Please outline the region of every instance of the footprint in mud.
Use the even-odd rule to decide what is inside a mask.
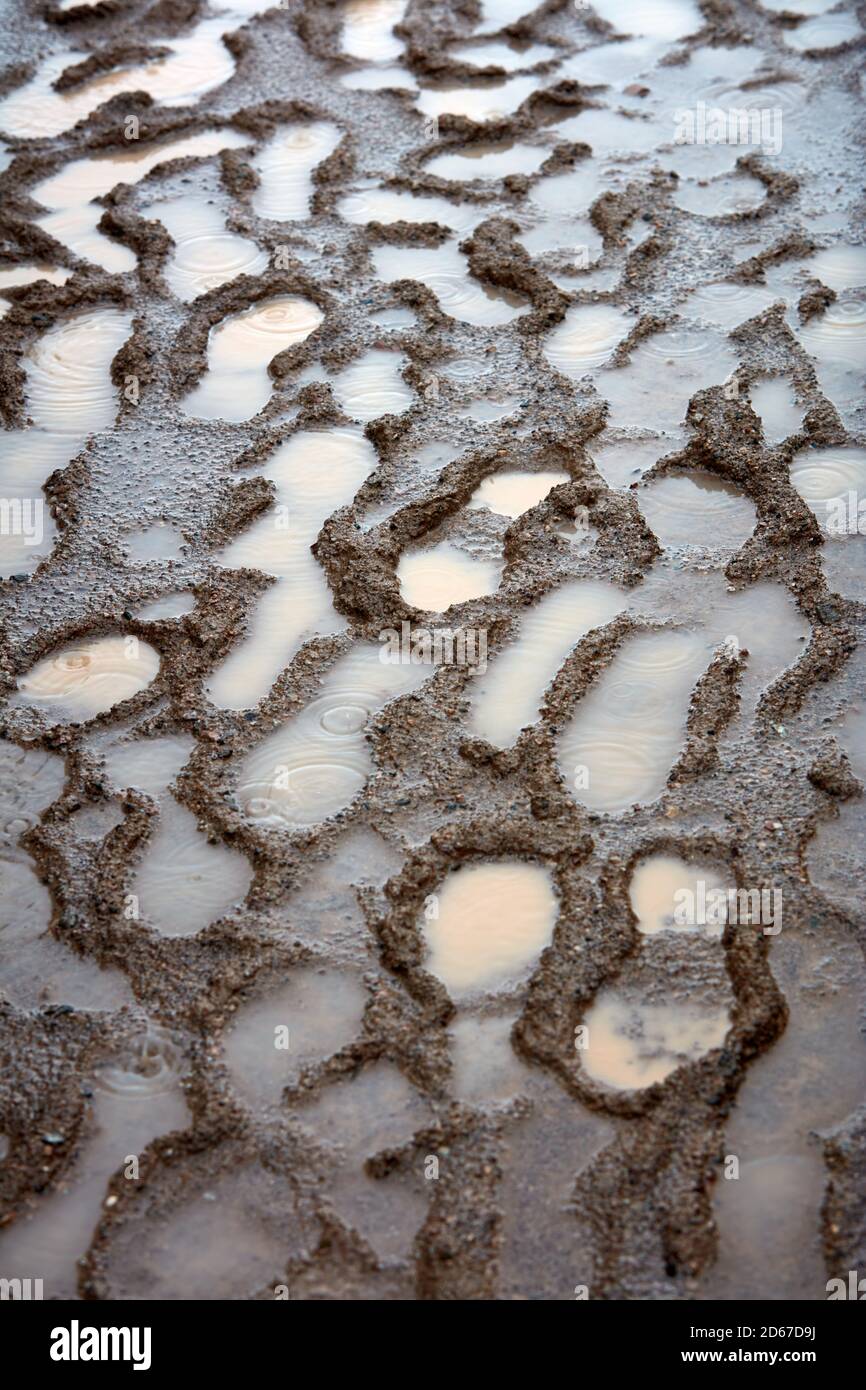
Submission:
[[[250,567],[275,576],[278,582],[258,598],[246,635],[211,676],[206,687],[210,699],[221,708],[246,708],[257,705],[306,640],[318,635],[339,633],[346,629],[346,620],[336,613],[326,577],[310,549],[326,519],[341,507],[350,504],[364,480],[377,467],[377,452],[363,435],[349,430],[299,431],[255,471],[276,484],[275,505],[216,557],[225,568]]]
[[[486,285],[471,277],[467,259],[457,248],[457,240],[447,241],[437,248],[409,248],[389,245],[373,248],[371,255],[375,273],[378,279],[388,284],[401,280],[414,280],[432,291],[444,313],[461,322],[480,327],[501,327],[528,313],[531,306],[521,297],[509,291]]]
[[[602,988],[585,1014],[576,1037],[579,1058],[587,1075],[597,1084],[615,1090],[641,1090],[664,1080],[682,1065],[699,1059],[722,1044],[730,1026],[734,997],[720,940],[728,914],[728,890],[735,887],[713,864],[688,862],[670,854],[648,856],[637,865],[629,886],[630,903],[643,939],[639,953],[627,961],[613,986]]]
[[[187,302],[242,275],[261,275],[268,267],[268,256],[254,242],[226,229],[224,214],[205,197],[190,194],[156,203],[146,209],[143,215],[159,221],[175,242],[174,250],[163,272],[167,285],[180,300]]]
[[[73,1165],[67,1169],[57,1189],[41,1198],[31,1216],[21,1216],[0,1238],[0,1275],[5,1278],[42,1279],[44,1299],[78,1299],[78,1260],[86,1254],[105,1206],[112,1205],[118,1199],[105,1193],[110,1177],[121,1174],[124,1180],[137,1183],[141,1154],[156,1137],[187,1127],[190,1117],[179,1083],[181,1057],[171,1036],[154,1024],[119,1056],[95,1068],[92,1078],[92,1102]],[[61,1136],[64,1144],[72,1137]]]
[[[310,203],[314,190],[313,171],[335,151],[341,139],[341,133],[336,126],[323,122],[312,122],[308,124],[280,128],[251,162],[260,180],[251,198],[254,212],[263,219],[282,222],[304,221],[310,216]]]
[[[342,410],[352,419],[365,424],[384,415],[401,414],[409,408],[415,398],[401,375],[408,361],[401,353],[380,349],[371,349],[346,367],[332,382],[334,394]]]
[[[0,435],[0,484],[5,506],[0,537],[0,573],[30,573],[52,550],[56,534],[55,524],[42,495],[42,485],[54,470],[64,468],[81,449],[90,434],[106,429],[114,422],[118,396],[110,375],[111,362],[128,338],[132,324],[131,315],[112,309],[100,309],[78,314],[48,330],[20,360],[25,374],[24,399],[31,426],[24,430],[7,431]]]
[[[164,936],[186,936],[196,934],[244,900],[252,879],[252,869],[244,856],[221,843],[212,841],[199,829],[196,816],[169,794],[168,788],[188,758],[193,740],[173,736],[113,744],[103,750],[108,776],[120,792],[134,787],[146,792],[159,802],[159,819],[132,880],[125,910],[133,912],[133,918],[153,925]]]
[[[318,824],[349,805],[373,772],[372,756],[365,734],[371,716],[392,699],[418,689],[432,675],[429,664],[387,661],[387,648],[359,643],[337,662],[323,678],[320,694],[290,721],[270,735],[243,760],[236,794],[246,817],[262,825],[288,831]]]
[[[156,105],[183,106],[226,82],[235,72],[235,62],[223,36],[242,26],[249,17],[267,8],[267,0],[230,0],[230,4],[214,4],[217,14],[200,21],[188,36],[156,38],[151,46],[166,51],[143,63],[117,65],[111,70],[58,91],[54,86],[63,73],[88,59],[86,52],[66,51],[46,58],[33,78],[0,101],[0,131],[23,138],[55,136],[70,129],[113,98],[123,93],[146,92]]]
[[[212,157],[222,150],[250,145],[250,138],[231,129],[207,131],[177,140],[144,145],[139,149],[72,160],[58,172],[37,183],[31,193],[34,201],[49,210],[45,216],[36,219],[36,224],[83,259],[116,273],[135,269],[136,258],[133,252],[120,242],[105,236],[97,229],[105,208],[95,200],[107,194],[118,184],[136,184],[159,165],[175,159]]]
[[[40,661],[19,680],[10,704],[29,707],[41,714],[46,727],[67,722],[86,722],[146,689],[160,672],[160,657],[155,649],[137,637],[116,635],[78,643]]]
[[[410,1168],[405,1162],[394,1167],[383,1180],[369,1176],[363,1165],[380,1152],[408,1145],[417,1131],[433,1119],[429,1107],[393,1063],[382,1060],[362,1068],[355,1076],[326,1086],[312,1103],[297,1105],[293,1114],[326,1150],[331,1171],[326,1188],[327,1197],[341,1219],[356,1230],[384,1263],[408,1259],[413,1241],[427,1214],[427,1189],[420,1161],[413,1157]]]
[[[368,996],[358,978],[330,969],[305,968],[294,970],[288,983],[254,1001],[242,1005],[225,1039],[225,1062],[235,1089],[255,1111],[280,1109],[284,1087],[296,1084],[304,1067],[331,1056],[358,1036]]]
[[[456,519],[458,527],[470,528],[464,539],[473,550],[464,549],[449,539],[404,550],[401,554],[396,571],[402,598],[421,612],[444,613],[453,605],[494,593],[499,586],[504,568],[502,545],[483,532],[477,545],[472,531],[473,513],[488,512],[503,537],[506,521],[514,521],[539,504],[555,486],[570,481],[570,474],[549,470],[538,472],[507,470],[489,476],[476,488],[463,511]]]
[[[48,933],[53,911],[50,893],[35,871],[31,858],[20,844],[21,837],[40,821],[40,813],[60,796],[65,782],[64,760],[39,748],[23,748],[0,741],[0,965],[0,994],[21,1009],[40,1009],[56,1003],[86,1010],[113,1010],[134,1002],[123,975],[114,970],[101,970],[94,962],[76,955]]]
[[[273,386],[268,367],[274,357],[288,348],[305,340],[323,322],[323,315],[315,304],[296,295],[263,300],[250,309],[228,317],[209,331],[206,373],[180,405],[185,414],[198,419],[238,422],[251,419],[269,402]]]
[[[420,929],[427,947],[424,967],[442,981],[459,1010],[449,1029],[453,1070],[451,1088],[454,1097],[482,1109],[522,1098],[525,1106],[507,1117],[503,1141],[503,1176],[497,1197],[503,1215],[500,1296],[534,1296],[568,1298],[576,1281],[590,1277],[585,1238],[568,1209],[576,1176],[614,1134],[610,1125],[575,1102],[551,1077],[523,1062],[513,1050],[510,1034],[516,1018],[512,999],[552,939],[559,908],[548,869],[539,865],[512,861],[468,865],[449,874],[435,894],[427,900]]]

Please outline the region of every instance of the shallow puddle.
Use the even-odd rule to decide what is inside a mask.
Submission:
[[[430,1122],[430,1111],[415,1090],[390,1061],[380,1061],[364,1068],[354,1077],[326,1087],[315,1102],[296,1111],[299,1119],[322,1143],[339,1146],[334,1155],[336,1171],[327,1186],[328,1195],[340,1217],[361,1235],[382,1259],[406,1258],[415,1234],[423,1222],[427,1207],[427,1193],[420,1163],[416,1158],[414,1170],[392,1170],[385,1179],[373,1179],[362,1169],[365,1158],[409,1142],[414,1132]]]
[[[661,544],[666,547],[688,546],[709,549],[735,550],[740,548],[753,532],[757,519],[756,509],[750,499],[731,484],[708,472],[694,471],[689,473],[666,476],[640,486],[635,495],[643,516]]]
[[[482,68],[496,66],[507,72],[523,71],[557,57],[561,51],[546,44],[530,44],[523,48],[504,42],[488,42],[479,44],[465,44],[454,47],[450,51],[453,58],[466,64]]]
[[[674,438],[624,439],[610,439],[602,435],[598,443],[591,441],[588,447],[591,460],[598,471],[611,488],[622,489],[636,481],[661,458],[680,447],[680,440]]]
[[[468,231],[480,218],[479,210],[472,205],[455,203],[435,195],[416,195],[405,190],[384,188],[376,184],[369,187],[363,187],[341,199],[337,206],[339,214],[344,220],[354,225],[365,225],[375,221],[385,224],[401,221],[413,224],[424,223],[438,223],[460,232]],[[388,247],[392,253],[398,248]]]
[[[749,392],[752,409],[760,418],[765,442],[770,445],[779,443],[801,430],[804,408],[797,404],[793,388],[789,380],[783,377],[759,380],[751,385]]]
[[[165,735],[127,742],[112,742],[100,748],[109,778],[119,792],[134,788],[154,797],[161,796],[185,765],[195,746],[193,737],[178,735]]]
[[[866,246],[858,246],[842,243],[817,252],[808,263],[808,270],[824,284],[837,291],[855,288],[866,285]]]
[[[666,330],[642,342],[631,352],[629,363],[623,367],[602,370],[594,380],[601,397],[610,404],[607,426],[619,428],[629,427],[671,433],[678,432],[692,395],[699,389],[726,382],[739,364],[726,340],[710,330],[686,327]]]
[[[746,285],[721,281],[706,285],[692,292],[680,307],[682,315],[728,330],[737,326],[760,314],[776,301],[776,297],[762,286]]]
[[[205,685],[209,696],[221,708],[249,708],[260,701],[306,639],[318,634],[343,632],[346,620],[336,613],[326,577],[310,548],[327,518],[340,507],[350,503],[366,477],[377,467],[377,456],[371,444],[359,433],[336,431],[302,431],[286,441],[257,471],[276,485],[275,504],[216,557],[225,568],[252,568],[275,576],[279,582],[258,597],[245,635]]]
[[[611,304],[578,305],[569,309],[563,322],[544,340],[544,354],[555,368],[573,380],[578,380],[591,370],[604,364],[622,340],[626,338],[635,322],[632,316]]]
[[[710,893],[736,886],[732,875],[725,876],[712,865],[689,862],[670,854],[657,854],[641,860],[634,869],[629,886],[629,899],[637,921],[637,929],[643,935],[650,936],[661,932],[702,930],[705,935],[720,937],[724,929],[724,919],[718,923],[696,919],[714,914],[699,911],[700,904]]]
[[[129,532],[123,537],[121,544],[128,561],[134,564],[146,564],[152,561],[171,561],[179,557],[186,543],[182,533],[176,528],[163,523],[155,523],[148,527],[143,527]]]
[[[161,808],[159,822],[148,844],[130,888],[137,899],[142,921],[155,927],[160,934],[173,937],[193,935],[226,914],[245,897],[252,879],[252,869],[244,856],[219,842],[212,843],[198,827],[196,816],[169,797]]]
[[[337,127],[324,121],[282,128],[251,161],[260,179],[252,198],[253,211],[261,218],[274,221],[291,222],[306,220],[310,214],[310,202],[314,189],[313,170],[333,153],[340,141],[341,133]]]
[[[666,786],[667,776],[685,740],[685,724],[694,685],[711,658],[706,639],[690,632],[643,633],[628,639],[605,672],[579,704],[558,741],[558,759],[563,778],[577,800],[593,810],[616,814],[635,804],[655,801]]]
[[[502,143],[498,144],[477,144],[458,152],[437,155],[425,166],[429,173],[443,179],[463,182],[478,179],[501,179],[512,174],[534,174],[549,156],[549,151],[543,148],[517,143]]]
[[[585,1016],[584,1022],[588,1032],[588,1044],[581,1054],[584,1067],[591,1078],[605,1086],[618,1090],[643,1089],[662,1081],[682,1065],[696,1061],[723,1043],[730,1026],[728,1009],[704,1009],[686,1004],[648,1004],[622,998],[615,991],[603,991]]]
[[[105,429],[113,423],[117,410],[118,390],[111,380],[110,369],[113,358],[127,340],[132,326],[132,315],[111,309],[99,309],[80,314],[59,324],[44,334],[21,360],[26,375],[25,396],[27,409],[34,426],[49,433],[66,437],[73,454],[88,434]]]
[[[153,647],[135,637],[113,636],[78,643],[42,660],[18,681],[14,703],[33,705],[52,717],[52,723],[86,721],[142,691],[153,681],[160,669],[160,656]]]
[[[517,470],[508,470],[488,477],[478,486],[467,504],[472,509],[487,509],[496,514],[516,519],[539,504],[553,488],[570,481],[570,475],[561,471],[524,472]]]
[[[147,215],[158,219],[176,244],[163,272],[169,286],[181,301],[187,302],[244,274],[259,275],[268,267],[268,257],[253,242],[227,230],[223,216],[219,209],[204,198],[188,195],[156,204],[147,210]]]
[[[475,677],[472,688],[473,697],[471,728],[474,734],[500,747],[506,747],[513,743],[521,729],[536,722],[544,693],[569,654],[586,633],[612,620],[626,605],[625,595],[610,585],[594,581],[577,581],[556,588],[525,613],[520,622],[517,635],[504,650],[491,658],[486,672]]]
[[[418,688],[433,672],[429,665],[387,663],[381,659],[384,648],[361,643],[335,664],[323,679],[320,693],[298,714],[244,758],[236,795],[246,815],[256,822],[287,828],[315,825],[348,806],[373,772],[373,762],[365,731],[371,715],[390,700]]]
[[[342,7],[343,21],[341,44],[343,52],[352,57],[369,62],[389,62],[400,56],[403,50],[403,43],[393,32],[393,27],[402,20],[406,9],[406,0],[345,0]]]
[[[733,176],[722,176],[705,183],[681,181],[673,197],[674,203],[681,209],[699,216],[709,218],[726,217],[754,211],[761,206],[766,196],[765,186],[757,179],[748,174]]]
[[[0,130],[19,137],[32,138],[56,135],[67,130],[120,93],[146,91],[155,102],[169,106],[184,105],[225,82],[234,72],[234,60],[222,41],[223,35],[239,23],[237,16],[222,15],[201,21],[190,36],[157,41],[171,50],[168,56],[140,65],[107,72],[62,92],[54,91],[53,84],[63,71],[86,59],[87,53],[66,51],[46,59],[33,79],[7,96],[0,104]]]
[[[703,27],[704,21],[700,10],[693,0],[629,0],[625,8],[619,0],[593,0],[592,8],[597,15],[624,33],[649,36],[656,39],[671,41],[683,38],[698,31]]]
[[[79,256],[113,272],[123,272],[134,268],[137,259],[128,247],[105,236],[96,229],[105,208],[91,200],[104,196],[120,183],[136,184],[158,165],[174,159],[212,156],[225,148],[236,148],[250,143],[250,138],[230,129],[201,133],[173,141],[147,145],[127,151],[74,160],[62,167],[59,172],[37,183],[32,190],[34,200],[49,210],[47,215],[36,219],[36,223]]]
[[[210,331],[208,343],[208,363],[205,375],[181,404],[185,414],[198,419],[219,419],[237,422],[252,418],[267,404],[273,388],[268,366],[272,359],[287,348],[305,340],[323,322],[323,315],[315,304],[295,296],[283,296],[260,302],[251,309],[229,317]]]
[[[452,606],[494,592],[498,587],[502,573],[502,564],[491,560],[474,558],[447,541],[442,541],[437,546],[403,552],[396,570],[402,596],[408,604],[425,612],[443,613]]]
[[[108,1180],[118,1171],[130,1169],[130,1158],[138,1158],[156,1137],[187,1126],[190,1118],[178,1081],[174,1051],[157,1033],[131,1052],[96,1072],[91,1124],[74,1165],[57,1190],[43,1196],[29,1218],[22,1217],[0,1237],[0,1268],[5,1278],[42,1278],[44,1298],[77,1299],[78,1259],[86,1253],[102,1213]],[[149,1045],[154,1042],[164,1050],[159,1058]]]
[[[470,276],[467,258],[458,251],[456,242],[449,242],[438,248],[409,248],[390,246],[373,248],[372,259],[376,277],[388,283],[404,279],[418,281],[432,291],[444,312],[459,321],[477,326],[492,327],[505,325],[529,311],[530,305],[512,292],[485,285]]]
[[[354,977],[337,971],[309,969],[294,970],[288,983],[262,998],[242,1006],[225,1039],[225,1061],[234,1086],[245,1100],[256,1108],[279,1106],[285,1086],[296,1083],[303,1067],[331,1056],[358,1036],[367,999],[364,988]]]
[[[861,37],[863,32],[854,15],[843,13],[832,13],[813,18],[793,29],[784,31],[784,41],[790,46],[800,51],[833,49]]]
[[[413,394],[403,378],[402,372],[408,361],[402,354],[380,349],[372,349],[355,360],[334,379],[332,384],[335,397],[343,410],[350,418],[365,423],[386,414],[402,414],[413,402]]]
[[[196,606],[196,600],[193,594],[182,592],[166,595],[138,609],[136,615],[140,620],[146,622],[172,620],[177,619],[192,612]]]
[[[426,116],[437,118],[447,114],[464,117],[479,123],[501,119],[514,113],[528,97],[540,87],[543,79],[537,76],[523,75],[477,85],[456,84],[440,87],[427,87],[420,90],[416,108]]]
[[[471,864],[450,872],[434,896],[433,904],[426,908],[421,928],[429,951],[424,966],[441,981],[454,999],[509,987],[523,980],[551,939],[559,910],[549,871],[541,866],[514,862]]]
[[[866,449],[849,446],[833,446],[820,449],[806,448],[795,454],[790,467],[790,477],[793,486],[814,512],[824,530],[838,537],[858,533],[860,499],[866,496]]]

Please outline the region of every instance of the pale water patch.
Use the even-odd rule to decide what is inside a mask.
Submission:
[[[559,251],[574,255],[585,269],[599,259],[603,251],[603,240],[592,224],[586,219],[568,219],[547,216],[536,222],[515,239],[533,256]]]
[[[119,791],[135,788],[155,797],[162,795],[187,762],[195,745],[195,740],[189,736],[171,734],[125,742],[113,742],[97,748],[102,753],[109,779]]]
[[[245,897],[252,879],[252,871],[248,862],[242,855],[218,842],[213,843],[199,830],[195,815],[171,798],[161,808],[158,825],[147,846],[145,854],[132,883],[131,892],[137,897],[141,918],[166,936],[186,936],[194,934],[228,912]]]
[[[326,1191],[338,1214],[370,1244],[382,1259],[406,1258],[414,1236],[427,1214],[427,1186],[417,1164],[411,1172],[393,1171],[384,1179],[372,1179],[363,1170],[364,1160],[379,1152],[408,1143],[416,1131],[430,1122],[430,1112],[425,1102],[391,1062],[379,1061],[351,1077],[325,1088],[314,1103],[296,1110],[297,1117],[322,1142],[335,1148],[333,1159],[335,1171],[328,1181]]]
[[[620,489],[627,487],[649,469],[661,458],[679,448],[682,441],[678,438],[659,438],[613,439],[602,435],[597,443],[591,440],[588,447],[591,459],[598,471],[611,488]]]
[[[25,402],[34,426],[49,433],[65,437],[71,458],[88,434],[108,428],[114,421],[117,408],[117,390],[110,378],[111,361],[129,337],[133,316],[113,309],[90,310],[63,322],[44,334],[21,360],[26,375]]]
[[[313,185],[312,175],[315,168],[333,153],[340,141],[341,133],[337,127],[325,122],[314,122],[304,125],[294,125],[280,129],[253,160],[253,166],[259,177],[259,185],[253,193],[252,208],[260,218],[276,221],[303,221],[309,217]]]
[[[624,999],[614,991],[603,991],[584,1017],[590,1044],[580,1053],[586,1071],[593,1080],[616,1090],[643,1089],[662,1081],[680,1066],[699,1059],[723,1043],[730,1025],[728,1009],[706,1009],[686,1004],[650,1004]]]
[[[104,209],[92,200],[105,195],[120,183],[136,184],[158,165],[177,158],[207,158],[226,148],[236,148],[250,143],[250,138],[230,129],[209,131],[172,141],[145,145],[139,149],[73,160],[56,173],[36,184],[31,192],[34,200],[50,211],[36,220],[37,224],[78,255],[113,272],[123,272],[135,267],[135,256],[129,248],[105,236],[96,229]]]
[[[462,322],[489,327],[502,326],[527,313],[530,307],[523,299],[511,292],[482,284],[470,275],[467,258],[458,250],[455,242],[448,242],[437,248],[411,248],[392,246],[375,247],[372,251],[372,262],[377,278],[387,283],[405,279],[418,281],[431,290],[445,313]]]
[[[523,980],[544,949],[550,944],[559,908],[548,869],[538,865],[502,861],[495,864],[473,864],[449,872],[436,894],[436,916],[425,914],[422,930],[429,951],[424,964],[457,999],[484,991],[504,989]]]
[[[147,643],[133,637],[113,636],[78,643],[40,661],[18,681],[14,702],[36,706],[52,717],[53,722],[85,721],[144,690],[159,673],[160,659],[158,652]]]
[[[866,1077],[866,1059],[861,1014],[866,975],[861,954],[853,941],[824,918],[819,930],[793,934],[784,931],[770,942],[768,963],[786,998],[789,1014],[783,1035],[751,1063],[726,1126],[724,1152],[739,1157],[739,1179],[717,1182],[714,1191],[714,1213],[719,1229],[718,1263],[702,1278],[701,1297],[720,1299],[826,1299],[826,1277],[822,1248],[821,1209],[827,1176],[816,1133],[830,1129],[861,1105]]]
[[[693,0],[628,0],[628,6],[623,6],[620,0],[593,0],[592,7],[596,14],[617,28],[620,32],[648,36],[659,40],[674,41],[696,32],[704,26],[704,20],[700,10]]]
[[[407,0],[346,0],[342,6],[343,22],[341,45],[343,52],[350,56],[364,61],[382,63],[390,62],[402,55],[403,43],[392,30],[404,18]]]
[[[428,87],[420,89],[416,108],[427,117],[438,117],[448,114],[462,116],[479,123],[500,119],[511,115],[543,82],[540,76],[522,75],[476,85],[455,85],[440,87]]]
[[[486,672],[475,677],[472,688],[473,698],[470,728],[474,734],[500,747],[508,747],[523,729],[537,720],[544,693],[570,652],[588,632],[612,620],[626,605],[625,596],[611,585],[594,581],[576,581],[555,589],[527,611],[520,621],[518,635],[505,650],[491,658]]]
[[[427,172],[443,179],[462,182],[477,179],[500,179],[512,174],[534,174],[549,156],[548,149],[513,142],[493,144],[480,143],[460,151],[435,156],[426,166]]]
[[[194,195],[186,195],[155,204],[146,210],[146,215],[160,221],[175,243],[174,251],[163,272],[169,286],[181,301],[187,302],[244,274],[259,275],[268,267],[268,257],[254,242],[227,230],[223,216],[219,209],[204,198]]]
[[[575,215],[588,213],[593,203],[606,186],[604,172],[598,160],[587,158],[569,172],[542,177],[529,191],[530,202],[543,211],[554,216],[561,216],[565,208]],[[532,153],[545,153],[534,149]]]
[[[804,409],[797,404],[795,393],[789,379],[782,377],[756,381],[750,386],[749,395],[753,410],[760,418],[765,442],[771,445],[779,443],[801,430]]]
[[[596,159],[604,159],[621,154],[645,154],[653,150],[668,137],[667,129],[641,113],[630,116],[602,107],[589,107],[557,124],[556,131],[559,139],[590,144]]]
[[[323,314],[314,303],[296,296],[282,296],[261,302],[245,312],[228,317],[210,331],[208,343],[208,365],[206,374],[182,403],[184,413],[197,419],[221,419],[235,422],[250,419],[264,407],[270,398],[272,385],[267,366],[275,356],[289,347],[305,340],[323,322]]]
[[[545,340],[543,349],[546,357],[556,369],[576,381],[593,369],[603,365],[634,325],[634,318],[618,307],[604,304],[574,306],[567,311],[565,318]]]
[[[284,1087],[297,1081],[302,1067],[327,1058],[352,1041],[359,1033],[367,997],[364,988],[353,976],[335,970],[302,969],[294,970],[288,983],[273,993],[242,1006],[225,1039],[225,1060],[232,1082],[243,1098],[256,1109],[279,1105]]]
[[[196,606],[196,600],[193,594],[182,592],[176,592],[162,597],[148,604],[137,610],[136,615],[140,620],[145,622],[171,620],[177,619],[192,612]]]
[[[861,37],[863,32],[854,15],[842,12],[824,15],[810,19],[796,28],[784,31],[784,42],[799,51],[833,49]]]
[[[408,361],[402,354],[382,349],[372,349],[354,361],[332,381],[334,395],[345,413],[353,419],[365,423],[386,414],[401,414],[413,403],[413,394],[401,375]]]
[[[818,449],[806,448],[799,451],[791,461],[790,476],[793,486],[814,512],[824,529],[836,513],[835,501],[848,508],[849,492],[854,492],[858,499],[866,495],[866,449],[841,445]]]
[[[417,195],[406,190],[384,188],[377,184],[362,187],[340,199],[336,208],[343,220],[354,225],[365,225],[373,221],[385,224],[401,221],[413,224],[424,223],[438,223],[460,232],[468,231],[482,215],[474,205],[456,203],[435,195]]]
[[[765,186],[757,179],[747,173],[734,176],[722,176],[704,183],[682,181],[673,195],[673,201],[681,209],[699,216],[709,218],[726,217],[754,211],[762,205],[766,196]]]
[[[222,41],[223,35],[237,24],[237,16],[222,15],[201,21],[189,36],[159,41],[159,45],[172,49],[168,55],[140,65],[105,72],[66,91],[57,92],[52,85],[66,69],[87,58],[87,53],[65,51],[47,58],[33,79],[7,96],[0,104],[0,130],[19,137],[30,138],[53,136],[69,129],[119,93],[145,90],[156,103],[168,106],[182,105],[227,81],[234,71],[234,60]]]
[[[558,741],[559,768],[575,799],[591,809],[608,813],[622,812],[635,803],[652,803],[662,793],[671,767],[684,742],[686,718],[695,683],[710,659],[706,639],[693,633],[663,631],[640,634],[628,639],[600,679],[580,702]]]
[[[151,1207],[114,1233],[106,1258],[106,1272],[111,1298],[127,1301],[195,1300],[214,1301],[254,1300],[258,1296],[273,1297],[272,1285],[286,1286],[286,1265],[291,1258],[299,1258],[317,1242],[296,1208],[294,1191],[288,1178],[257,1163],[241,1163],[208,1184],[208,1188],[195,1196],[186,1189],[171,1211],[163,1213]]]
[[[102,1213],[108,1179],[127,1164],[130,1156],[139,1156],[156,1137],[187,1126],[190,1117],[178,1082],[176,1049],[160,1030],[155,1030],[112,1064],[97,1069],[94,1077],[96,1086],[91,1122],[73,1168],[58,1189],[42,1198],[30,1218],[21,1217],[0,1239],[0,1257],[5,1277],[42,1278],[45,1298],[78,1299],[78,1261],[87,1251]]]
[[[711,473],[697,470],[684,475],[672,475],[653,480],[636,491],[638,505],[647,523],[664,547],[688,546],[709,549],[735,550],[740,548],[753,532],[758,516],[752,501],[735,486]]]
[[[523,71],[557,57],[561,51],[546,44],[530,44],[524,47],[519,47],[502,41],[477,44],[462,44],[451,49],[451,55],[456,59],[468,65],[479,67],[497,66],[508,72]]]
[[[152,561],[170,561],[179,557],[185,544],[184,536],[178,529],[163,522],[158,522],[146,527],[141,527],[127,533],[122,539],[121,544],[127,560],[135,564],[146,564]]]
[[[805,350],[816,360],[818,380],[821,390],[837,409],[847,427],[854,429],[853,415],[862,405],[866,375],[866,291],[849,291],[844,293],[821,314],[795,330]]]
[[[315,635],[345,631],[346,620],[336,613],[325,576],[310,548],[327,518],[340,507],[349,504],[366,477],[378,464],[374,448],[363,435],[348,430],[302,431],[289,438],[258,471],[276,485],[275,505],[216,557],[227,568],[251,567],[275,576],[279,581],[258,598],[244,638],[209,678],[206,688],[210,698],[221,708],[246,708],[258,703],[306,640]]]
[[[600,396],[610,403],[608,427],[650,429],[665,433],[678,433],[691,395],[700,389],[723,383],[739,365],[726,339],[707,329],[684,327],[666,330],[642,342],[632,351],[627,366],[600,371],[594,381]]]
[[[348,806],[367,781],[374,767],[365,731],[371,716],[390,700],[419,688],[431,674],[430,666],[382,662],[380,647],[361,643],[335,664],[323,679],[320,694],[244,759],[240,774],[237,796],[245,815],[256,822],[286,829],[316,824]]]
[[[548,470],[534,473],[517,470],[508,470],[485,478],[472,495],[467,505],[473,509],[487,509],[496,514],[516,519],[542,501],[554,487],[570,481],[570,475],[562,471]]]
[[[633,872],[629,886],[629,899],[637,921],[637,929],[643,935],[649,936],[668,931],[704,931],[707,935],[722,936],[724,924],[702,924],[677,921],[679,907],[698,900],[700,883],[706,893],[736,886],[731,877],[725,878],[714,866],[686,861],[672,854],[656,854],[640,861]],[[691,899],[678,898],[679,893],[692,894]]]
[[[842,243],[817,252],[808,264],[808,270],[824,284],[837,291],[855,288],[866,285],[866,246],[853,245]]]
[[[402,596],[407,603],[423,611],[443,613],[452,605],[495,592],[501,579],[503,565],[493,560],[474,558],[447,541],[442,541],[436,546],[403,552],[397,567],[397,576]]]
[[[680,307],[680,312],[685,316],[729,330],[745,322],[761,313],[776,301],[776,296],[762,286],[738,284],[734,282],[721,281],[705,285],[691,292]]]

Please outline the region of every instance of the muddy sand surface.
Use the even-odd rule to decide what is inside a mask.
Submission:
[[[47,1299],[826,1299],[827,1281],[866,1263],[866,1079],[862,792],[865,772],[866,276],[861,115],[866,5],[778,0],[350,0],[5,2],[0,90],[0,572],[1,578],[0,1277],[42,1279]]]

